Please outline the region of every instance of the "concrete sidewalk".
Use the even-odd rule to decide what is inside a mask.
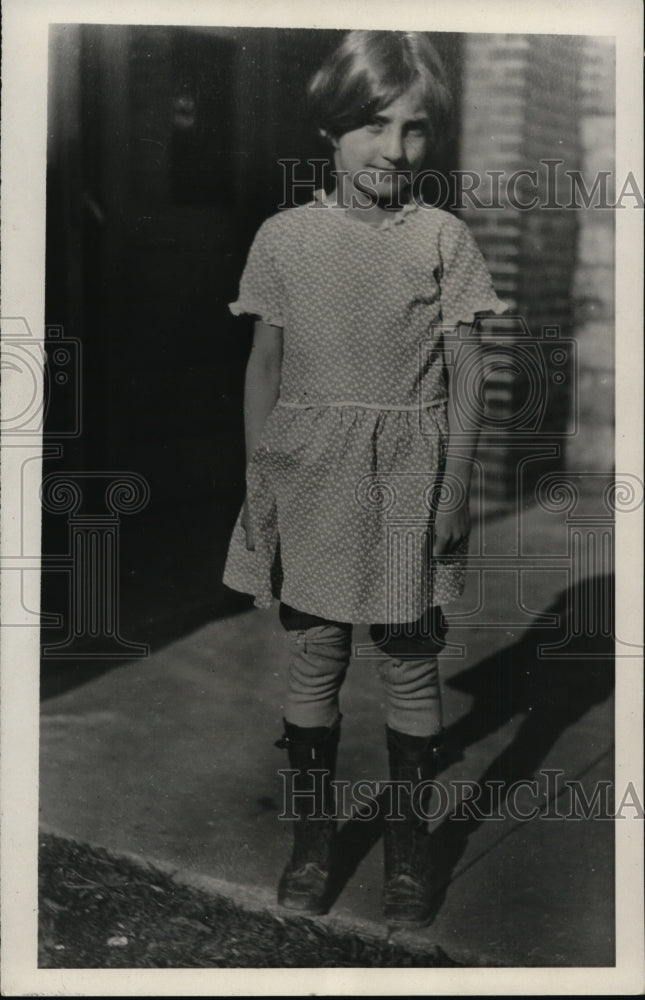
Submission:
[[[488,558],[511,557],[505,570],[474,561],[463,602],[450,608],[451,644],[442,659],[447,751],[441,776],[450,802],[431,826],[437,878],[437,915],[432,925],[414,937],[440,947],[454,960],[525,966],[601,966],[614,964],[613,823],[596,819],[567,819],[572,800],[564,781],[579,781],[588,799],[597,781],[613,781],[613,667],[609,640],[578,634],[565,648],[577,658],[537,657],[537,645],[565,640],[572,612],[597,598],[593,586],[572,579],[566,563],[567,533],[564,515],[530,507],[521,518],[508,516],[474,533],[472,551]],[[114,851],[132,852],[226,884],[242,898],[250,889],[270,899],[290,848],[290,824],[279,820],[286,755],[272,745],[281,732],[286,640],[275,611],[252,610],[216,620],[144,659],[120,666],[42,703],[40,792],[43,824]],[[381,687],[363,630],[355,629],[355,656],[342,695],[343,727],[338,778],[350,781],[387,778]],[[371,824],[354,822],[341,831],[343,849],[357,864],[325,920],[381,922],[382,847]],[[484,790],[478,805],[486,819],[455,813],[456,801],[472,792],[458,782],[478,782]],[[518,788],[511,803],[495,807],[496,781],[509,786],[522,779],[538,782]],[[540,815],[530,820],[521,817],[537,804]],[[590,496],[583,499],[592,513],[600,500]],[[521,555],[525,568],[521,577],[514,556]]]

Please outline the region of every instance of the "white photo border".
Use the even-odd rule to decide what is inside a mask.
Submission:
[[[25,317],[33,332],[44,328],[45,190],[48,35],[50,23],[107,23],[336,28],[369,27],[443,31],[609,35],[617,40],[617,178],[632,172],[643,191],[642,6],[637,0],[539,0],[493,0],[484,6],[469,0],[408,0],[396,6],[379,0],[357,3],[329,0],[322,6],[290,0],[194,0],[134,0],[128,3],[93,0],[4,0],[2,52],[2,316]],[[227,970],[49,970],[37,968],[38,725],[38,629],[27,624],[2,629],[2,967],[5,995],[297,995],[302,993],[360,995],[640,994],[644,981],[643,940],[643,823],[629,820],[616,824],[616,968]],[[642,211],[616,211],[616,382],[617,386],[616,469],[643,477],[643,304]],[[618,788],[631,781],[643,796],[642,724],[643,708],[642,659],[621,657],[616,688],[616,776]],[[616,528],[616,630],[642,646],[642,536],[618,512]],[[40,524],[39,498],[34,497],[25,522],[19,524],[20,498],[15,495],[13,471],[22,449],[3,446],[2,465],[2,546],[17,531],[38,544]],[[21,596],[10,571],[2,565],[2,601],[4,620],[21,621]],[[4,381],[3,404],[13,413],[20,388],[8,376]],[[26,581],[28,606],[39,607],[39,586],[36,571]]]

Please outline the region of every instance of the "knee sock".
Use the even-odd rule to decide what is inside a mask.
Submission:
[[[387,713],[386,720],[389,727],[398,732],[414,736],[426,737],[440,735],[442,728],[442,708],[437,657],[432,656],[425,659],[420,658],[398,659],[387,657],[381,662],[380,670],[387,701]]]
[[[329,727],[335,723],[339,715],[339,691],[344,679],[351,653],[351,628],[334,624],[326,624],[289,632],[289,659],[287,700],[285,708],[285,718],[289,723],[302,727]]]

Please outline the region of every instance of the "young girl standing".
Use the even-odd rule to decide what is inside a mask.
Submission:
[[[280,212],[262,224],[251,247],[233,311],[257,316],[245,387],[247,497],[231,539],[224,580],[230,587],[253,594],[259,608],[280,600],[279,615],[290,641],[284,735],[277,745],[287,749],[298,789],[311,789],[314,802],[295,795],[294,848],[279,885],[280,903],[307,913],[326,912],[335,831],[332,788],[340,730],[339,692],[350,660],[352,625],[367,623],[379,651],[387,704],[386,733],[391,780],[400,784],[400,795],[385,821],[385,919],[393,926],[423,926],[430,914],[425,852],[427,837],[421,795],[434,775],[442,725],[437,655],[446,641],[442,606],[462,593],[469,528],[468,495],[480,413],[470,400],[465,421],[456,401],[460,365],[476,370],[480,349],[475,320],[478,314],[503,311],[482,258],[466,226],[449,213],[415,201],[415,178],[448,124],[450,100],[440,63],[425,34],[352,30],[313,78],[309,90],[317,126],[333,148],[336,185],[332,193],[318,192],[310,204]],[[454,369],[448,372],[441,330],[463,324],[468,331]]]

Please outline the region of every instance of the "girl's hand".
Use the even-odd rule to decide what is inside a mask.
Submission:
[[[255,543],[253,530],[251,526],[250,521],[247,498],[245,498],[241,518],[241,523],[246,535],[246,549],[250,551],[255,551]]]
[[[434,523],[434,544],[433,555],[438,556],[450,554],[467,536],[470,530],[470,516],[467,501],[464,504],[453,510],[437,510]]]

